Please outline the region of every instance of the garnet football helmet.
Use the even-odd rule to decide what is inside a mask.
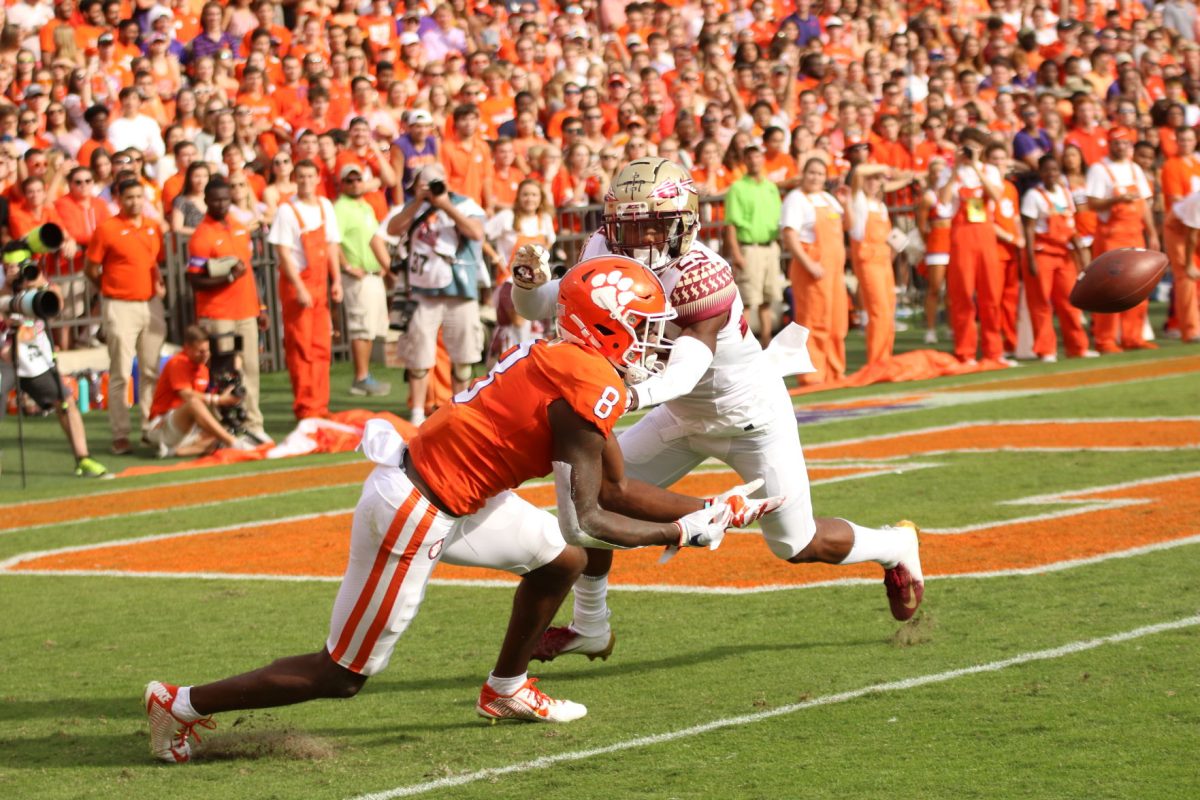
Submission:
[[[656,272],[661,272],[689,250],[699,229],[698,191],[688,171],[673,162],[657,157],[648,157],[629,162],[615,177],[606,196],[603,218],[605,235],[610,251],[633,258]]]
[[[622,256],[607,255],[584,260],[566,273],[560,282],[557,323],[562,338],[601,353],[623,375],[628,383],[637,383],[660,371],[666,365],[658,359],[659,353],[670,349],[672,343],[663,337],[664,325],[675,316],[660,282],[655,275],[640,263]]]

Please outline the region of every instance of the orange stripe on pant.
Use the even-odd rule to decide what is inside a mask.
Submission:
[[[398,510],[379,548],[368,580],[361,592],[351,613],[345,623],[341,634],[334,649],[330,655],[335,662],[340,662],[349,646],[378,586],[382,574],[397,540],[421,497],[414,487]]]
[[[1103,353],[1117,352],[1124,349],[1148,347],[1143,335],[1149,304],[1148,299],[1130,309],[1116,314],[1093,313],[1092,318],[1092,330],[1097,350]],[[1096,238],[1093,257],[1117,249],[1133,247],[1142,248],[1146,246],[1144,232],[1110,231],[1102,223]],[[1116,340],[1118,326],[1121,334],[1121,345]]]
[[[1088,340],[1083,328],[1080,311],[1069,303],[1068,298],[1077,278],[1077,269],[1073,256],[1068,252],[1039,252],[1035,254],[1037,275],[1025,274],[1026,296],[1034,337],[1034,352],[1039,356],[1055,355],[1057,351],[1057,343],[1051,313],[1057,313],[1067,356],[1080,357],[1087,350]]]
[[[362,640],[357,655],[348,668],[355,673],[361,672],[370,656],[382,630],[389,620],[399,592],[415,555],[424,542],[424,538],[435,518],[437,512],[432,504],[428,504],[399,561],[375,617]]]
[[[979,344],[984,359],[999,359],[1003,354],[1000,309],[1004,280],[1004,272],[996,253],[997,241],[990,223],[955,223],[951,227],[952,251],[946,278],[948,313],[953,334],[956,356],[963,361],[974,359]]]
[[[1164,231],[1165,251],[1169,257],[1174,283],[1174,313],[1182,339],[1186,341],[1200,337],[1200,301],[1198,301],[1197,282],[1187,276],[1184,261],[1188,228],[1178,221],[1173,215],[1169,215]],[[1194,264],[1200,268],[1200,248],[1194,259]]]

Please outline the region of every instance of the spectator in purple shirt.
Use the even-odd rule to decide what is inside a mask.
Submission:
[[[799,30],[796,41],[799,46],[803,48],[812,40],[819,39],[821,32],[820,20],[811,12],[812,0],[796,0],[796,11],[784,20],[785,23],[789,21],[793,22],[797,25]]]
[[[223,30],[223,8],[218,2],[208,2],[203,7],[200,20],[201,32],[189,43],[189,62],[205,56],[214,56],[222,50],[237,52],[239,42]]]
[[[1024,127],[1015,135],[1013,149],[1014,159],[1028,165],[1035,170],[1039,158],[1044,155],[1053,153],[1053,146],[1050,138],[1046,132],[1038,127],[1038,110],[1032,103],[1023,107],[1021,116]]]

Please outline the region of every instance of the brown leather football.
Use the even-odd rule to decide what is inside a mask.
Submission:
[[[1085,311],[1104,313],[1115,313],[1131,309],[1147,298],[1168,268],[1168,259],[1164,253],[1140,248],[1124,248],[1107,252],[1095,258],[1079,276],[1069,298],[1073,305]]]

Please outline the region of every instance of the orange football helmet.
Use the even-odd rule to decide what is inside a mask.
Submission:
[[[666,364],[658,360],[659,353],[670,350],[671,342],[663,337],[665,323],[676,316],[657,277],[646,267],[634,260],[623,256],[606,255],[584,260],[567,272],[560,282],[557,324],[562,338],[601,353],[625,378],[627,383],[637,383],[662,370]]]

